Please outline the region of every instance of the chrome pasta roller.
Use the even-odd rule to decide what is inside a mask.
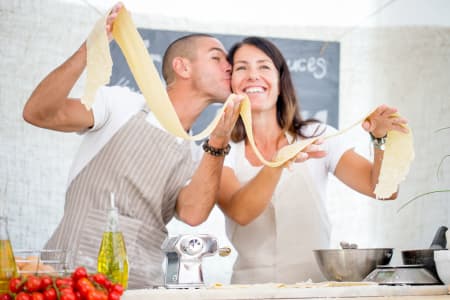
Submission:
[[[164,284],[166,288],[185,288],[200,287],[204,285],[202,269],[202,261],[203,257],[215,255],[218,251],[221,256],[226,256],[231,252],[230,248],[222,248],[218,249],[217,238],[207,234],[200,234],[196,235],[181,235],[174,237],[167,238],[160,247],[165,254]]]

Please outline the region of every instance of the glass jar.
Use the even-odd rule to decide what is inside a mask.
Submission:
[[[0,294],[7,293],[10,279],[18,276],[14,255],[9,237],[8,228],[8,222],[7,217],[0,216]]]

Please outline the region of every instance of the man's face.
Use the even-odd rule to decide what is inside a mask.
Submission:
[[[192,76],[194,88],[207,97],[215,102],[224,102],[231,92],[230,84],[231,76],[231,66],[228,61],[226,56],[226,52],[222,44],[217,39],[208,37],[201,37],[196,41],[197,49],[196,58],[191,62],[192,68],[193,66]]]

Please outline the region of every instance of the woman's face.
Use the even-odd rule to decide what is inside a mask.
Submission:
[[[231,83],[233,92],[239,94],[246,93],[250,99],[253,111],[260,111],[274,109],[279,93],[279,73],[270,57],[256,47],[249,45],[244,45],[236,51],[234,55],[234,64],[232,68],[232,78]]]

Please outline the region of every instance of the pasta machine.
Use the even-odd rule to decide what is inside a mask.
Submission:
[[[217,239],[211,235],[205,234],[198,234],[194,235],[182,235],[167,238],[160,247],[165,254],[164,282],[165,288],[196,288],[204,285],[202,266],[202,261],[203,257],[212,256],[219,252],[219,255],[226,256],[231,252],[230,248],[222,248],[218,249]]]

